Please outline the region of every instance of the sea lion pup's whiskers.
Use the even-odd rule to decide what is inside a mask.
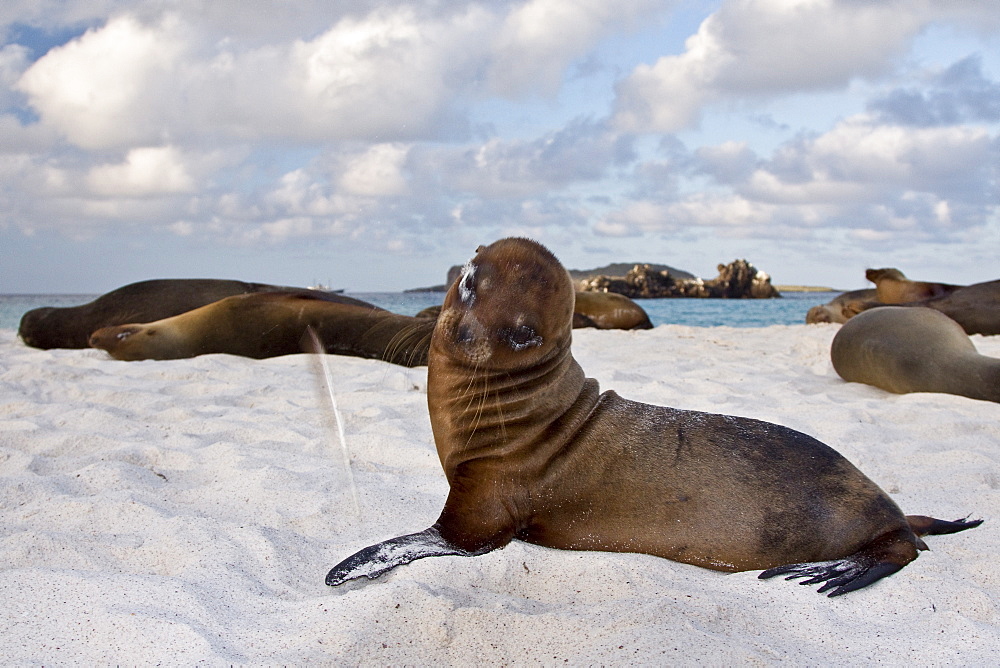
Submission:
[[[923,544],[893,501],[849,462],[827,446],[801,432],[756,420],[654,406],[621,398],[586,377],[570,350],[575,291],[566,271],[547,249],[527,239],[504,239],[478,251],[458,288],[454,284],[446,297],[428,352],[428,406],[437,450],[451,489],[438,520],[427,530],[380,543],[350,557],[328,572],[326,584],[337,585],[360,576],[373,577],[413,560],[429,556],[483,554],[516,538],[552,548],[640,552],[719,570],[765,570],[764,577],[807,565],[811,582],[832,582],[832,596],[868,585],[910,562]],[[979,524],[962,522],[956,531]]]

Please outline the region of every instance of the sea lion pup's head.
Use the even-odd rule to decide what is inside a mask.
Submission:
[[[178,347],[170,335],[169,328],[159,327],[154,324],[128,324],[101,328],[91,334],[89,341],[91,347],[107,351],[113,358],[124,361],[133,361],[149,359],[173,359],[187,356],[186,351]]]
[[[865,273],[867,280],[877,284],[881,280],[892,280],[905,281],[909,279],[899,270],[895,268],[881,268],[877,269],[873,268],[868,268]]]
[[[553,254],[537,242],[520,238],[507,238],[478,249],[476,256],[467,263],[445,298],[432,341],[432,351],[446,356],[454,363],[485,369],[514,369],[532,366],[568,348],[571,335],[575,291],[569,275]]]

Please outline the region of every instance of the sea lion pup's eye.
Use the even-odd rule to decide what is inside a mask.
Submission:
[[[499,331],[500,338],[510,346],[515,351],[519,351],[531,347],[541,345],[543,341],[542,337],[537,335],[534,329],[525,325],[518,325],[520,326],[504,328]]]

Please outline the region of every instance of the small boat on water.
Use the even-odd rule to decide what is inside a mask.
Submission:
[[[327,292],[331,293],[340,294],[344,293],[344,289],[331,289],[328,285],[321,283],[316,283],[307,287],[308,289]]]

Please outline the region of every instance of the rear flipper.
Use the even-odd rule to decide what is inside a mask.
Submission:
[[[758,577],[764,580],[778,575],[791,574],[784,579],[808,578],[799,584],[807,585],[825,582],[817,591],[821,593],[833,589],[829,596],[838,596],[867,586],[901,569],[917,556],[917,550],[928,549],[919,536],[954,533],[979,526],[983,520],[970,521],[962,519],[951,522],[924,516],[906,516],[911,531],[902,529],[882,535],[854,554],[839,560],[816,563],[805,563],[785,565],[763,571]]]
[[[969,521],[966,517],[953,521],[947,521],[925,516],[909,515],[906,519],[912,530],[917,536],[930,535],[941,535],[954,533],[979,526],[983,521],[982,519]]]
[[[828,596],[838,596],[867,586],[880,579],[900,570],[903,566],[889,561],[877,562],[860,552],[840,560],[816,563],[805,563],[780,566],[763,571],[758,577],[764,579],[790,573],[785,579],[808,578],[798,584],[808,585],[826,582],[817,591],[821,593],[834,589]]]
[[[917,556],[918,541],[909,528],[905,527],[882,535],[853,554],[841,559],[816,563],[803,563],[784,565],[766,570],[759,575],[760,580],[778,575],[791,574],[784,579],[808,578],[799,584],[807,585],[825,582],[817,591],[822,593],[832,589],[829,597],[838,596],[862,588],[899,570]]]
[[[472,552],[457,547],[444,540],[435,525],[423,531],[394,538],[363,549],[340,563],[329,572],[325,581],[327,585],[337,586],[350,580],[362,577],[373,579],[394,568],[422,558],[434,556],[475,556],[490,550]]]

